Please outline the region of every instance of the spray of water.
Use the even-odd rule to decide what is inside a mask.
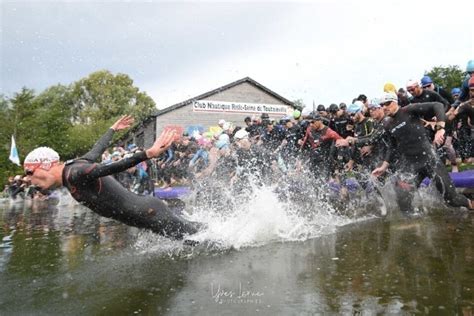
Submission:
[[[215,250],[238,249],[245,247],[256,247],[275,242],[302,241],[324,235],[334,233],[338,227],[374,217],[365,213],[361,215],[354,211],[342,212],[334,208],[331,201],[328,190],[318,189],[324,187],[320,184],[308,179],[302,180],[298,179],[298,193],[293,195],[294,183],[266,185],[256,184],[258,179],[249,182],[246,188],[237,193],[231,186],[216,182],[211,186],[201,186],[199,190],[206,191],[197,193],[187,200],[188,207],[181,215],[188,220],[201,223],[203,228],[197,233],[187,237],[187,241],[192,241],[209,249]],[[146,233],[139,236],[135,247],[145,252],[156,251],[176,254],[186,248],[181,242],[165,240],[161,237]],[[332,198],[340,199],[338,195]]]

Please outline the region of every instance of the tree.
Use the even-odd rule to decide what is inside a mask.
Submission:
[[[35,105],[33,101],[35,97],[35,93],[33,89],[28,89],[24,87],[19,93],[15,93],[10,100],[10,109],[8,113],[9,120],[12,125],[10,129],[10,133],[15,135],[17,146],[19,151],[20,157],[26,153],[30,149],[34,146],[35,138],[34,133],[32,133],[32,129],[38,125],[37,120],[36,111],[38,105]]]
[[[432,79],[435,84],[440,86],[444,88],[448,93],[452,88],[457,87],[461,87],[464,77],[464,72],[459,68],[461,67],[457,66],[449,66],[445,67],[441,66],[434,67],[429,71],[424,73]]]
[[[26,122],[31,121],[34,116],[32,112],[32,101],[34,97],[34,91],[26,88],[24,88],[18,93],[14,94],[14,98],[10,99],[2,95],[0,99],[0,141],[2,145],[0,147],[0,180],[4,183],[8,177],[22,172],[21,168],[14,164],[9,159],[11,140],[11,136],[14,135],[19,153],[20,159],[24,158],[25,151],[19,150],[22,148],[19,143],[29,138],[23,136],[23,130],[26,130],[27,124]]]
[[[300,111],[302,111],[302,110],[305,106],[305,105],[302,99],[297,99],[293,101],[294,108]]]
[[[39,146],[47,146],[55,149],[59,153],[61,157],[65,157],[69,158],[73,155],[75,143],[71,142],[69,138],[72,125],[72,101],[70,88],[60,85],[56,85],[45,90],[33,100],[35,110],[36,122],[31,131],[33,135],[34,144],[32,149]]]
[[[14,126],[11,120],[10,102],[8,98],[4,95],[0,95],[0,160],[0,179],[2,180],[15,173],[17,169],[15,165],[8,159],[10,151],[11,139],[11,134],[12,136]],[[3,187],[0,189],[3,190]]]
[[[133,85],[133,81],[127,74],[119,74],[115,75],[106,70],[102,70],[91,74],[87,77],[80,80],[72,85],[73,113],[74,119],[78,122],[87,124],[114,119],[123,114],[130,114],[138,120],[141,120],[153,113],[156,109],[154,101],[148,96],[144,92],[140,92],[138,88]]]

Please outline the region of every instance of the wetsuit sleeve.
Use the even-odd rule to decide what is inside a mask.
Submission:
[[[367,145],[371,145],[377,143],[382,140],[385,134],[385,130],[383,126],[383,124],[378,124],[373,130],[371,134],[357,138],[355,142],[356,147],[362,147]]]
[[[439,121],[446,122],[446,117],[444,107],[442,103],[438,102],[428,102],[426,103],[413,103],[403,108],[403,110],[411,114],[415,115],[419,117],[422,117],[426,115],[430,115],[433,112],[436,117],[438,122]]]
[[[139,163],[143,161],[148,159],[144,150],[143,152],[139,152],[128,158],[125,158],[121,160],[107,165],[103,164],[95,164],[90,167],[92,168],[86,171],[85,178],[89,181],[102,177],[121,172],[126,170],[131,167],[135,166]]]
[[[385,153],[384,158],[383,160],[388,163],[392,163],[396,154],[397,147],[395,138],[389,132],[392,119],[384,119],[381,124],[383,128],[384,134],[383,134],[387,144]]]
[[[474,122],[474,105],[471,105],[471,101],[469,101],[462,103],[459,107],[457,115],[456,113],[456,118],[459,118],[463,116],[467,116],[470,118],[471,122]]]
[[[436,93],[437,97],[436,103],[437,102],[439,102],[443,104],[444,105],[444,109],[445,111],[450,110],[448,109],[452,106],[451,105],[447,99],[446,99],[438,93]]]
[[[442,97],[447,101],[448,101],[449,105],[450,105],[454,103],[454,99],[453,99],[452,95],[445,90],[440,88],[439,93],[441,96]]]
[[[457,101],[455,102],[464,102],[468,100],[469,98],[469,86],[468,84],[469,78],[468,78],[463,81],[463,82],[460,95]]]
[[[93,162],[97,161],[97,160],[107,148],[109,145],[111,141],[115,131],[111,128],[109,128],[107,132],[99,139],[90,151],[80,158]]]

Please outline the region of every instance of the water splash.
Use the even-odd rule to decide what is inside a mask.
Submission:
[[[346,218],[335,215],[328,205],[315,201],[312,211],[298,209],[298,205],[281,201],[272,187],[262,187],[249,196],[248,200],[234,208],[219,211],[208,208],[195,209],[192,214],[188,214],[187,219],[200,222],[206,225],[205,229],[190,237],[190,239],[200,242],[214,242],[225,248],[237,248],[261,245],[276,241],[299,241],[318,236],[324,233],[333,233],[336,227],[351,222]]]
[[[190,251],[182,242],[174,241],[149,233],[142,233],[137,240],[135,247],[139,250],[145,252],[154,252],[178,255],[191,256],[204,248],[213,251],[224,251],[230,249],[240,249],[244,247],[256,247],[275,242],[302,241],[320,236],[334,233],[338,227],[368,218],[364,217],[355,218],[338,213],[325,198],[321,198],[321,192],[314,192],[308,195],[305,203],[297,203],[283,199],[275,186],[252,186],[245,197],[233,196],[231,189],[222,189],[218,201],[216,194],[210,194],[205,203],[196,203],[192,198],[188,201],[192,206],[183,212],[183,217],[188,220],[201,223],[204,228],[197,233],[187,237],[187,241],[197,242],[200,246]],[[221,203],[216,203],[226,201],[225,206]]]

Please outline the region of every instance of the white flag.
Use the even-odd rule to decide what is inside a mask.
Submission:
[[[14,137],[12,134],[11,141],[11,147],[9,159],[14,163],[18,165],[19,166],[21,166],[19,157],[14,138]]]

